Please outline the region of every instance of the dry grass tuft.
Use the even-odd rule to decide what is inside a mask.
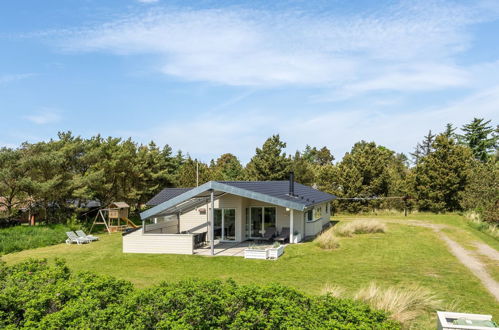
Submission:
[[[326,283],[322,289],[321,292],[322,295],[329,295],[338,298],[345,297],[345,289],[339,286],[334,284]]]
[[[368,287],[360,289],[355,296],[355,300],[360,300],[365,302],[376,309],[383,310],[390,314],[393,319],[404,325],[406,325],[424,312],[429,311],[433,311],[442,306],[442,301],[438,299],[435,295],[428,290],[418,286],[412,286],[405,289],[394,287],[390,287],[385,289],[381,288],[372,282]]]
[[[330,228],[322,233],[318,236],[316,237],[314,241],[317,245],[323,249],[335,249],[339,247],[339,240],[335,235],[334,237],[334,232],[333,228]]]
[[[335,231],[338,236],[350,237],[354,234],[377,233],[382,233],[386,232],[387,228],[385,224],[376,220],[357,220],[338,226],[338,228],[335,228]]]

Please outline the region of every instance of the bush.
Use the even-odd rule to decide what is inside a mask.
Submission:
[[[378,233],[382,233],[386,232],[386,225],[376,220],[356,220],[339,226],[335,229],[335,233],[339,236],[350,237],[354,234]]]
[[[318,235],[314,241],[317,245],[323,249],[335,249],[339,247],[339,240],[338,238],[334,236],[334,232],[333,228],[331,228]]]
[[[142,290],[135,290],[130,283],[110,277],[86,273],[74,274],[59,260],[52,267],[43,260],[31,260],[18,265],[8,267],[0,263],[0,328],[12,329],[25,327],[56,328],[142,329],[161,328],[203,329],[214,328],[237,329],[303,328],[308,329],[324,328],[345,329],[400,329],[399,324],[388,319],[386,312],[374,310],[366,304],[348,299],[339,299],[328,295],[316,297],[310,297],[290,288],[279,285],[259,286],[253,285],[241,286],[230,280],[225,282],[213,281],[188,280],[177,283],[163,283],[158,286]]]
[[[19,226],[8,228],[0,229],[0,255],[35,248],[62,243],[65,241],[66,236],[65,232],[72,230],[70,227],[62,225],[40,225],[38,226]]]
[[[465,215],[468,220],[468,224],[472,227],[494,238],[494,239],[499,240],[499,225],[496,223],[489,222],[483,221],[482,222],[481,217],[478,213],[474,212],[467,212]]]

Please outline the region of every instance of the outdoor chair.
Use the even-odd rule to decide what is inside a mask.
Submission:
[[[76,230],[76,234],[81,238],[85,238],[91,241],[95,241],[99,240],[99,237],[91,235],[87,235],[81,230]]]
[[[68,238],[66,240],[66,244],[70,244],[75,243],[79,245],[81,244],[90,243],[90,240],[86,239],[88,238],[78,237],[74,232],[70,231],[71,232],[66,232]]]
[[[284,243],[289,241],[290,232],[290,228],[288,227],[283,227],[280,234],[274,238],[274,240],[284,244]]]
[[[265,241],[267,242],[272,241],[276,233],[276,228],[274,227],[270,227],[265,230],[265,235],[264,233],[263,237],[257,239],[257,241]]]
[[[205,232],[201,232],[203,233],[198,233],[194,235],[194,244],[196,248],[198,248],[204,246],[206,242],[206,237],[207,233]]]

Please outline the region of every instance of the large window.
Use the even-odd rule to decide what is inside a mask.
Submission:
[[[235,209],[230,209],[215,209],[214,211],[215,215],[214,220],[214,230],[215,236],[214,234],[215,239],[224,240],[235,240]]]
[[[268,228],[276,226],[276,207],[251,207],[246,210],[246,236],[249,238],[256,238],[264,236],[265,232]]]

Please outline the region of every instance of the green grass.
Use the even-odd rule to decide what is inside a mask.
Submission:
[[[131,281],[138,287],[146,287],[164,281],[176,281],[188,278],[215,279],[233,279],[242,284],[250,283],[263,284],[274,282],[290,286],[310,294],[319,294],[326,284],[337,285],[352,293],[374,281],[383,286],[405,286],[420,285],[439,295],[445,302],[450,303],[456,300],[459,312],[490,313],[499,319],[497,303],[481,284],[447,249],[445,245],[430,229],[400,224],[388,224],[387,233],[359,235],[340,239],[340,247],[335,250],[323,250],[312,242],[288,246],[283,256],[276,261],[248,260],[238,257],[205,257],[201,256],[122,254],[121,234],[112,235],[102,234],[100,242],[79,246],[59,245],[24,251],[3,256],[6,263],[16,263],[31,257],[52,259],[56,257],[64,258],[73,270],[87,270],[102,274],[106,274]],[[447,224],[468,233],[460,239],[469,238],[486,241],[485,235],[462,223],[458,215],[432,215],[418,214],[409,218]],[[346,220],[359,217],[341,216],[334,219]],[[433,322],[433,314],[420,322]],[[401,215],[377,217],[404,219]]]
[[[2,229],[0,229],[0,255],[24,250],[57,244],[64,242],[66,238],[65,232],[71,230],[68,226],[62,225],[50,225],[28,226],[23,225]]]

